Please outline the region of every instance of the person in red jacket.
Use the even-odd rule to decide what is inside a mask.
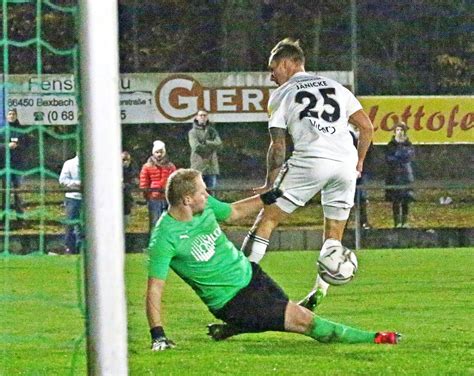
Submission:
[[[139,184],[140,189],[144,189],[144,197],[147,203],[149,214],[149,231],[151,231],[162,214],[167,208],[167,203],[164,192],[168,178],[176,169],[175,165],[168,159],[164,142],[157,140],[153,144],[152,155],[148,158],[147,162],[143,165],[140,173]]]

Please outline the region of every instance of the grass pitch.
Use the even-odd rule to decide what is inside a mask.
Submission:
[[[206,324],[216,321],[190,289],[173,274],[168,279],[164,297],[164,318],[167,335],[177,343],[177,349],[153,354],[149,349],[149,337],[144,308],[146,276],[146,257],[140,254],[128,255],[126,272],[129,340],[129,366],[131,375],[262,375],[273,374],[344,375],[361,374],[394,375],[473,374],[473,273],[474,249],[374,250],[358,252],[360,270],[355,280],[346,286],[332,287],[318,314],[335,321],[371,330],[398,330],[405,336],[399,346],[322,344],[301,335],[281,333],[246,334],[221,342],[213,342],[206,335]],[[73,256],[11,256],[0,258],[0,375],[81,375],[86,373],[85,341],[83,337],[85,321],[82,290],[81,259]],[[315,252],[269,252],[261,265],[295,300],[306,294],[313,284]]]

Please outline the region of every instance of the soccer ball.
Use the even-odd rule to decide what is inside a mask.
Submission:
[[[351,281],[355,274],[358,268],[358,262],[355,253],[346,247],[341,245],[334,246],[330,246],[323,255],[319,257],[318,262],[320,276],[323,280],[331,285],[342,285]]]

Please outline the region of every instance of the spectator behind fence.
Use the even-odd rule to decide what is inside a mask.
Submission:
[[[138,172],[136,167],[132,160],[130,153],[127,151],[123,151],[122,154],[123,178],[123,197],[124,219],[124,227],[128,224],[134,202],[133,194],[132,193],[134,188],[138,186],[138,180],[137,178]]]
[[[2,147],[0,151],[1,155],[1,167],[6,167],[6,155],[5,146],[8,146],[10,155],[10,170],[25,170],[25,158],[30,139],[28,135],[18,131],[22,127],[18,119],[17,109],[8,109],[7,117],[7,121],[10,128],[9,140]],[[24,209],[22,200],[19,192],[15,191],[13,193],[13,205],[11,205],[19,216],[17,216],[17,220],[20,224],[23,220]],[[15,190],[20,189],[23,181],[23,176],[13,172],[11,174],[10,186]],[[2,208],[5,208],[6,202],[6,191],[4,191],[2,195]],[[2,187],[6,189],[6,175],[2,175]]]
[[[79,158],[77,154],[75,157],[64,162],[59,179],[59,183],[63,186],[72,191],[65,193],[65,204],[66,220],[69,222],[66,224],[65,241],[65,254],[77,254],[80,250],[82,234],[80,220],[81,216],[82,196],[81,192],[76,191],[81,189],[81,179]]]
[[[412,162],[415,153],[414,148],[407,135],[408,126],[401,122],[395,125],[394,131],[394,135],[388,144],[385,156],[387,166],[386,185],[405,186],[414,182],[414,178],[412,166]],[[414,194],[412,189],[408,187],[397,189],[390,188],[386,190],[386,200],[392,202],[394,225],[395,228],[405,228],[409,227],[408,223],[409,203],[414,200]]]
[[[165,144],[159,140],[153,142],[152,154],[147,161],[142,167],[140,174],[139,185],[140,189],[144,189],[143,194],[148,206],[149,218],[149,231],[151,231],[161,215],[167,208],[167,203],[164,192],[168,178],[176,169],[175,165],[168,160]]]
[[[190,163],[192,168],[201,172],[204,181],[209,191],[215,194],[214,190],[217,186],[217,177],[220,172],[217,152],[222,149],[222,141],[216,129],[210,124],[207,111],[201,109],[198,112],[193,122],[193,128],[189,131],[188,136],[189,142],[191,149]]]

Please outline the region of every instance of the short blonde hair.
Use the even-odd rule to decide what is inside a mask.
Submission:
[[[278,62],[282,59],[289,59],[295,62],[303,64],[305,63],[305,58],[304,53],[300,45],[300,41],[289,37],[287,37],[276,44],[271,51],[269,59],[269,65],[274,61]]]
[[[171,174],[168,179],[165,192],[166,198],[169,205],[178,205],[183,198],[187,195],[191,195],[195,193],[197,189],[196,184],[196,178],[202,175],[199,171],[192,169],[179,169]]]

